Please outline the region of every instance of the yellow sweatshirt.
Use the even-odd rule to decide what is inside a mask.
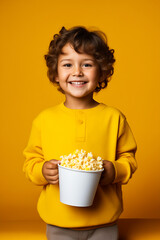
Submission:
[[[88,109],[69,109],[62,103],[58,105],[46,110],[39,114],[37,118],[33,122],[30,138],[27,146],[24,151],[25,160],[23,169],[27,178],[37,185],[43,186],[43,188],[38,203],[38,211],[41,217],[46,223],[67,228],[93,227],[99,225],[112,223],[118,219],[123,209],[121,184],[126,184],[138,166],[135,159],[136,144],[132,133],[124,115],[118,110],[101,103],[96,107]],[[42,167],[45,161],[53,159],[60,160],[60,156],[71,153],[77,149],[83,149],[88,152],[92,152],[95,157],[101,156],[105,160],[113,161],[116,173],[114,183],[103,187],[99,185],[92,207],[75,207],[66,205],[60,202],[59,191],[59,185],[54,185],[48,184],[42,173]]]

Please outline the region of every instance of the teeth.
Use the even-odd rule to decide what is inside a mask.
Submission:
[[[85,84],[85,82],[69,82],[72,84],[78,85]]]

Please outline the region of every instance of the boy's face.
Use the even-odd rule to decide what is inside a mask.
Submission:
[[[85,53],[77,53],[72,46],[68,43],[62,49],[62,54],[59,55],[58,61],[58,65],[57,70],[58,74],[55,81],[59,82],[60,87],[62,88],[67,98],[71,99],[75,98],[92,97],[94,91],[97,86],[98,82],[100,79],[100,74],[99,67],[94,58],[94,57]]]

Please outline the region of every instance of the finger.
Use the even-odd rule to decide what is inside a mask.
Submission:
[[[50,181],[49,184],[55,185],[59,183],[59,180],[55,181]]]
[[[58,173],[58,169],[49,169],[46,173],[46,175],[51,176],[57,175]]]
[[[50,181],[57,181],[59,179],[59,175],[54,175],[56,176],[47,176],[47,179]]]
[[[48,169],[58,169],[58,165],[51,162],[49,162],[46,167]]]
[[[57,184],[59,181],[59,176],[57,177],[52,178],[54,177],[50,178],[48,178],[47,181],[51,184]]]
[[[53,159],[52,159],[48,162],[50,162],[57,165],[61,163],[61,161]]]
[[[58,169],[58,164],[62,163],[60,162],[62,161],[55,160],[51,160],[49,161],[50,165],[48,165],[48,167],[54,169]]]

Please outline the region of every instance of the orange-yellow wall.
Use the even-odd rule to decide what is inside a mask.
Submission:
[[[83,25],[87,27],[95,27],[107,33],[109,46],[115,49],[115,56],[117,60],[115,66],[115,73],[107,89],[99,93],[95,98],[100,101],[119,108],[127,117],[138,144],[137,160],[139,168],[128,185],[124,186],[124,212],[121,217],[136,218],[160,218],[160,145],[159,141],[160,135],[160,66],[159,62],[160,56],[160,34],[159,30],[160,24],[160,1],[156,0],[120,0],[111,1],[107,0],[56,1],[52,0],[0,0],[0,29],[1,33],[0,42],[0,86],[1,92],[0,97],[1,111],[0,124],[1,129],[0,152],[0,216],[0,220],[27,219],[38,219],[36,204],[41,188],[34,185],[27,180],[22,172],[23,159],[22,152],[28,140],[32,120],[41,110],[61,102],[65,98],[50,84],[46,74],[46,68],[43,56],[47,50],[53,34],[57,33],[62,26],[69,27],[76,25]]]

